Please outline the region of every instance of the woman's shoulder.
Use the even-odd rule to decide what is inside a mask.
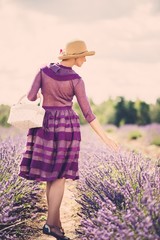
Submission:
[[[82,78],[70,67],[66,67],[62,65],[61,65],[58,63],[49,63],[51,64],[42,67],[41,70],[43,72],[50,77],[55,79],[56,80],[65,80],[63,81],[67,80],[80,79]]]

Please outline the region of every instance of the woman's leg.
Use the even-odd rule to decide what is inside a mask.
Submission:
[[[52,182],[47,182],[46,185],[46,193],[47,201],[47,205],[49,205],[49,193],[50,187]]]
[[[47,203],[48,207],[49,205],[49,195],[50,187],[52,184],[52,182],[47,182],[46,185],[46,191]],[[60,217],[60,209],[59,211],[59,216],[57,218],[58,223],[59,221],[58,227],[62,230],[60,231],[64,231],[61,224]],[[59,220],[58,221],[58,219],[59,219]]]
[[[46,195],[47,195],[48,211],[47,224],[51,226],[56,226],[60,227],[60,207],[62,200],[64,192],[65,181],[64,177],[63,179],[58,179],[52,182],[47,182]]]

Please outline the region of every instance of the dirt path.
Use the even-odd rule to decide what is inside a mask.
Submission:
[[[65,230],[66,236],[70,237],[71,239],[78,240],[78,238],[76,238],[75,229],[78,227],[80,220],[77,214],[79,206],[75,200],[76,190],[76,186],[77,182],[76,181],[68,180],[67,179],[66,184],[64,196],[61,207],[61,215],[62,225]],[[39,236],[29,238],[31,239],[29,240],[42,240],[55,239],[51,236],[49,236],[42,234],[42,231],[39,231]],[[46,214],[43,214],[39,220],[39,224],[38,228],[42,228],[43,224],[44,225],[46,217]],[[45,190],[44,192],[42,202],[45,205],[43,205],[46,209],[46,203]]]

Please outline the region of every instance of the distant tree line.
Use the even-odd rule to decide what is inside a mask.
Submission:
[[[115,99],[114,100],[110,98],[106,101],[98,105],[95,104],[92,99],[90,99],[90,103],[93,111],[99,120],[102,124],[113,124],[117,126],[120,126],[125,124],[129,124],[146,125],[150,123],[155,122],[160,123],[160,98],[158,98],[155,104],[149,104],[145,102],[138,99],[135,101],[126,100],[124,97],[120,96]],[[74,106],[75,111],[77,112],[80,117],[80,120],[81,124],[85,124],[86,122],[79,107],[77,103],[75,103]]]
[[[117,126],[122,126],[120,125],[128,124],[145,125],[153,122],[160,123],[160,98],[158,98],[155,104],[149,104],[145,102],[138,99],[135,101],[126,100],[124,97],[120,96],[115,99],[110,98],[107,100],[98,105],[94,103],[92,99],[89,100],[93,111],[101,123],[102,124],[113,124]],[[10,107],[10,106],[1,104],[3,105],[0,105],[0,125],[3,126],[8,127],[7,120],[9,115]],[[75,111],[76,111],[80,118],[80,123],[82,124],[86,124],[86,120],[85,120],[77,102],[75,102],[73,107]]]

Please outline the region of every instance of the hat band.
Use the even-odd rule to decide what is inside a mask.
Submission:
[[[69,54],[70,53],[66,54],[64,55],[77,55],[82,54],[86,52],[87,52],[89,51],[84,51],[79,53],[75,53]]]

